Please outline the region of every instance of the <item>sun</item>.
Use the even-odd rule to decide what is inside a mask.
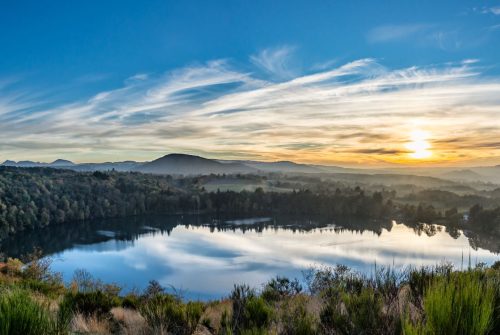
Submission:
[[[410,142],[406,144],[406,149],[413,151],[408,155],[415,159],[424,159],[428,158],[432,156],[431,147],[427,139],[429,136],[428,132],[417,129],[411,132]]]

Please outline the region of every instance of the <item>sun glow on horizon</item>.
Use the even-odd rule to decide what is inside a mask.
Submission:
[[[431,146],[427,140],[429,136],[428,132],[420,130],[421,129],[417,129],[413,131],[412,130],[410,138],[410,142],[406,144],[407,149],[413,151],[408,155],[412,158],[417,159],[424,159],[428,158],[432,156]]]

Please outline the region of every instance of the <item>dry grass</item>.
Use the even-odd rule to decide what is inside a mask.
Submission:
[[[194,335],[212,335],[212,334],[206,327],[202,325],[198,325],[196,329],[193,334]]]
[[[221,324],[222,315],[226,310],[226,313],[231,314],[232,312],[232,301],[228,299],[219,302],[215,302],[208,305],[206,309],[202,315],[201,320],[207,319],[210,320],[210,326],[214,328],[216,334],[218,333],[220,324]]]
[[[144,318],[140,313],[134,310],[125,308],[118,307],[111,310],[114,320],[118,322],[120,326],[120,334],[127,335],[140,335],[148,333],[148,327]]]
[[[50,298],[43,294],[39,292],[31,292],[30,296],[38,303],[41,305],[45,306],[51,313],[56,314],[59,309],[60,299],[54,299]]]
[[[304,294],[300,295],[306,300],[306,309],[310,314],[316,318],[319,318],[323,305],[323,302],[321,298],[317,296],[312,296]]]
[[[78,313],[73,318],[71,321],[70,326],[71,331],[78,333],[89,334],[110,334],[110,325],[108,321],[100,319],[95,316],[86,317]]]

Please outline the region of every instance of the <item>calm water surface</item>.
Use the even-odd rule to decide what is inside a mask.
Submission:
[[[229,293],[234,283],[246,283],[258,288],[271,277],[278,275],[302,278],[302,271],[312,266],[344,264],[367,274],[373,273],[375,264],[399,267],[427,265],[434,265],[444,261],[453,262],[457,267],[466,266],[470,257],[472,263],[482,262],[491,263],[499,259],[500,241],[490,240],[486,237],[468,236],[460,231],[446,231],[445,227],[424,225],[411,228],[398,223],[349,223],[343,228],[331,225],[318,225],[307,220],[283,220],[279,222],[266,218],[252,218],[219,221],[215,227],[212,220],[196,216],[192,217],[155,217],[129,218],[70,225],[42,230],[6,241],[2,247],[3,251],[12,256],[19,256],[37,247],[53,258],[53,269],[62,273],[68,282],[76,269],[86,269],[96,277],[108,282],[117,282],[127,290],[144,288],[150,279],[155,279],[165,286],[171,286],[184,291],[187,297],[205,299],[220,297]]]

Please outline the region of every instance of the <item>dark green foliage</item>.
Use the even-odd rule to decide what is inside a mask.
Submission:
[[[235,285],[233,290],[231,294],[232,306],[232,324],[235,329],[235,333],[237,333],[237,327],[242,326],[240,327],[245,328],[243,325],[246,320],[246,308],[247,302],[251,299],[255,298],[255,291],[247,285]]]
[[[307,177],[289,177],[287,182],[274,181],[294,188],[289,192],[267,192],[258,187],[254,192],[242,191],[206,192],[201,183],[217,176],[174,178],[167,176],[109,171],[92,173],[44,168],[18,168],[0,166],[0,240],[11,234],[45,226],[77,221],[151,214],[208,213],[215,216],[224,215],[252,216],[257,215],[321,217],[324,221],[364,219],[374,220],[399,218],[407,224],[432,223],[446,224],[456,230],[460,227],[486,232],[500,233],[500,208],[486,209],[478,205],[471,207],[469,220],[465,221],[455,207],[476,202],[490,206],[498,206],[498,198],[468,196],[464,199],[457,195],[449,204],[453,208],[445,212],[437,208],[435,202],[443,202],[450,192],[440,192],[432,190],[409,199],[413,201],[431,201],[417,205],[395,203],[395,191],[372,190],[370,194],[358,187],[353,189],[344,185],[342,190],[319,178]],[[265,181],[267,177],[238,175],[230,178]],[[451,234],[457,234],[452,229]]]
[[[373,289],[368,287],[361,290],[360,294],[343,294],[343,301],[351,322],[352,330],[350,333],[370,333],[374,334],[378,333],[383,334],[382,321],[383,317],[382,312],[383,303],[380,294]]]
[[[24,168],[0,167],[0,240],[9,234],[30,229],[69,222],[94,219],[120,217],[147,214],[165,214],[202,212],[218,214],[259,215],[316,215],[331,219],[338,217],[351,217],[375,219],[384,217],[394,209],[392,203],[384,202],[382,193],[367,195],[360,189],[346,189],[342,192],[334,193],[327,190],[318,190],[314,192],[308,189],[290,192],[264,192],[261,188],[252,193],[247,191],[237,192],[230,191],[208,193],[194,186],[197,178],[173,179],[168,176],[160,176],[137,173],[103,172],[88,173],[46,168]]]
[[[481,227],[479,228],[486,232],[490,232],[500,231],[500,207],[493,209],[484,209],[481,205],[476,204],[470,208],[469,213],[469,223],[473,226]]]
[[[155,280],[150,280],[148,286],[143,293],[143,297],[146,299],[150,299],[165,292],[165,288],[161,286],[159,282]]]
[[[321,323],[321,327],[324,333],[329,334],[385,334],[386,330],[384,326],[385,315],[382,314],[383,301],[379,293],[370,287],[363,287],[359,293],[354,292],[350,293],[338,292],[335,294],[328,294],[325,301],[326,305],[321,312],[320,317]]]
[[[310,335],[317,334],[317,322],[313,316],[307,311],[307,302],[305,297],[301,296],[297,296],[296,298],[287,300],[282,307],[281,319],[282,329],[279,335]]]
[[[399,271],[395,271],[393,268],[387,267],[377,268],[376,266],[375,271],[375,276],[372,285],[376,290],[383,298],[385,302],[389,305],[393,303],[397,300],[400,287],[400,284],[403,280],[404,274]]]
[[[77,312],[87,316],[93,315],[94,314],[102,316],[107,316],[112,308],[120,305],[118,297],[99,290],[98,291],[86,292],[67,293],[64,297],[63,304],[68,308],[75,313]]]
[[[290,297],[300,293],[302,290],[302,286],[297,279],[291,280],[289,278],[277,276],[268,282],[265,286],[261,294],[262,298],[268,302],[273,302],[278,301],[284,298]]]
[[[424,267],[417,269],[409,269],[407,281],[412,292],[412,297],[416,297],[417,299],[423,297],[424,292],[430,284],[431,281],[434,276],[434,271],[429,268]]]
[[[33,228],[73,221],[134,215],[149,213],[175,211],[182,196],[178,193],[178,197],[172,198],[171,186],[168,177],[143,175],[138,173],[83,173],[55,169],[33,168],[28,169],[0,167],[0,238],[8,234]]]
[[[232,335],[233,333],[232,321],[226,309],[222,313],[220,323],[219,331],[219,335]]]
[[[251,289],[246,285],[235,285],[231,297],[233,305],[233,313],[231,322],[232,328],[232,332],[235,334],[260,334],[271,324],[273,312],[272,309],[263,298],[256,296],[255,291]]]
[[[147,321],[153,332],[154,333],[160,333],[167,332],[171,334],[180,334],[178,335],[190,334],[194,331],[198,323],[205,308],[205,304],[198,302],[189,302],[186,304],[182,303],[179,299],[171,295],[165,294],[157,294],[146,301],[140,308],[141,313]]]
[[[194,331],[201,318],[206,306],[202,302],[190,301],[185,305],[185,309],[186,319],[189,331],[192,332]]]
[[[139,307],[141,302],[139,297],[135,294],[132,293],[125,295],[122,300],[121,306],[125,308],[137,310]]]
[[[337,291],[342,290],[348,292],[359,292],[365,283],[366,279],[354,272],[349,267],[342,265],[338,265],[334,267],[325,266],[318,269],[310,269],[304,272],[304,278],[308,286],[310,293],[314,295],[322,293],[326,291]]]

